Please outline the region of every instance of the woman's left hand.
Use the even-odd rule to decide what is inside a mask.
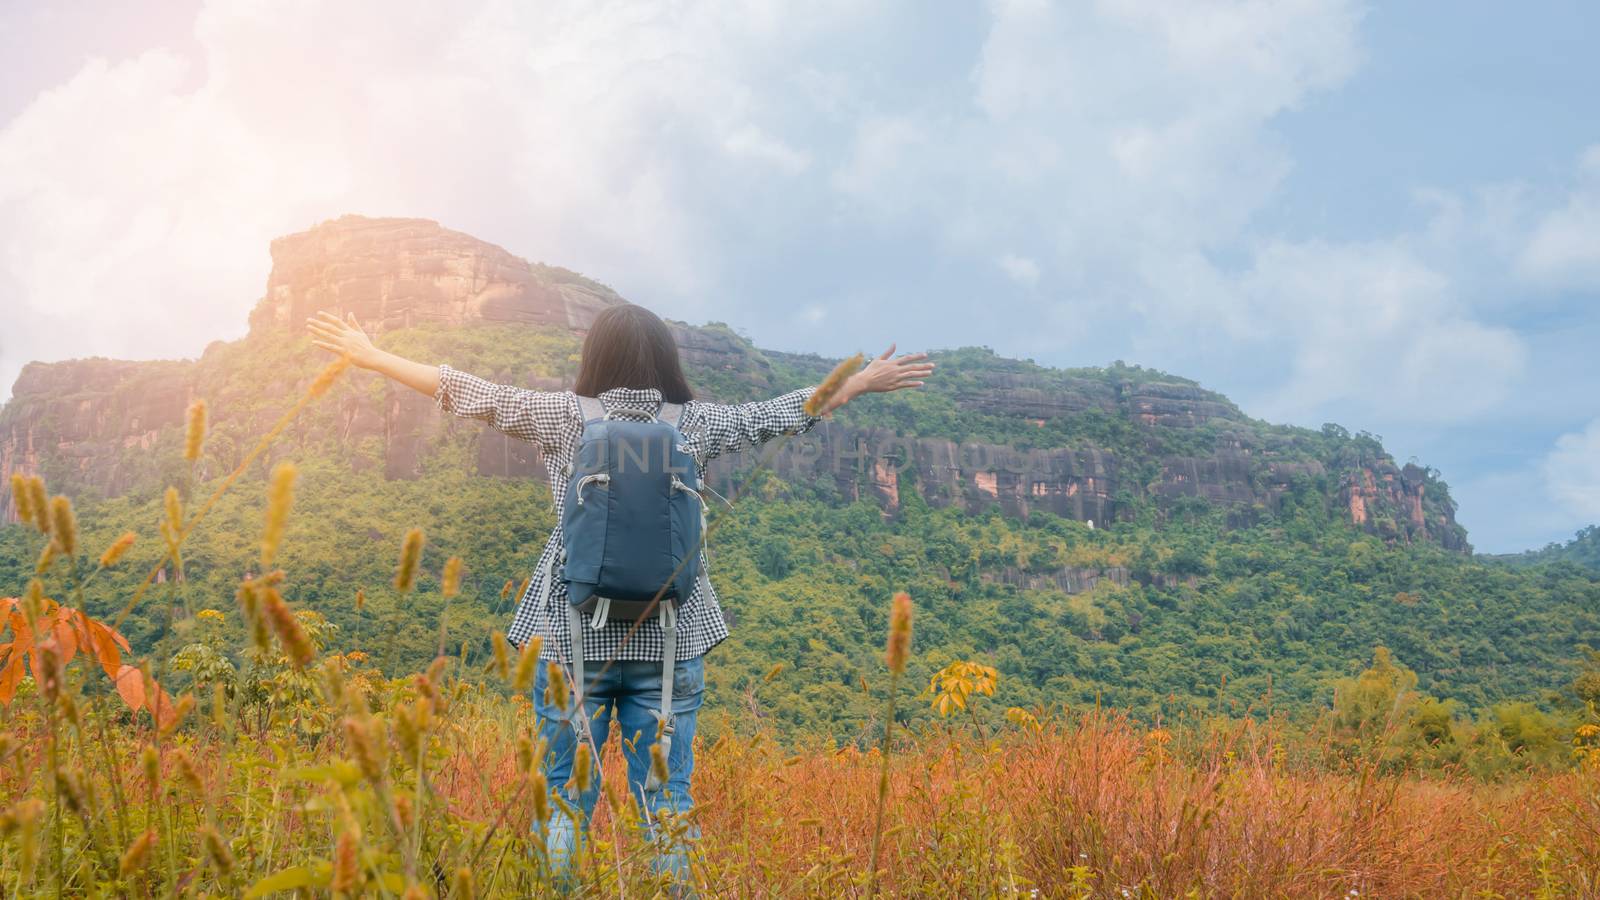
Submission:
[[[895,345],[891,344],[886,351],[848,379],[843,387],[824,410],[823,414],[833,411],[861,394],[890,392],[923,386],[927,377],[932,374],[936,364],[926,361],[927,353],[914,353],[893,357]]]

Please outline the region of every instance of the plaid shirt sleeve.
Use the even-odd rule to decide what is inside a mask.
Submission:
[[[817,388],[811,387],[790,392],[769,400],[737,404],[695,403],[704,454],[702,461],[750,447],[757,447],[773,437],[784,434],[799,434],[813,427],[821,419],[806,414],[802,407]]]
[[[434,397],[440,409],[461,417],[480,420],[509,435],[548,448],[559,442],[567,427],[578,414],[574,395],[568,392],[543,392],[496,384],[454,369],[447,365],[440,365],[439,389]]]

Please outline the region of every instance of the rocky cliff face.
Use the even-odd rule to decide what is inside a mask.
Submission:
[[[321,309],[353,312],[368,329],[379,332],[429,323],[462,324],[479,321],[555,325],[582,330],[603,307],[624,301],[609,288],[562,269],[529,263],[495,246],[423,219],[380,219],[348,215],[305,232],[277,239],[270,245],[273,264],[265,295],[250,317],[252,332],[299,329],[305,318]]]
[[[53,482],[104,495],[127,491],[139,477],[138,467],[126,464],[132,448],[152,448],[165,431],[181,424],[193,391],[192,362],[133,362],[90,359],[54,364],[31,363],[25,366],[13,388],[13,399],[0,410],[0,471],[45,472]],[[0,492],[0,511],[5,522],[16,521],[16,512],[8,477]]]
[[[1274,510],[1298,479],[1330,481],[1328,502],[1355,524],[1393,540],[1431,539],[1449,546],[1465,546],[1448,504],[1428,503],[1425,471],[1380,458],[1333,474],[1289,438],[1258,427],[1224,398],[1188,382],[1085,377],[1038,369],[1027,371],[976,371],[952,393],[956,410],[1016,420],[1038,427],[1088,413],[1119,420],[1147,435],[1148,453],[1113,452],[1079,440],[1070,447],[1031,449],[830,424],[783,446],[772,462],[777,472],[845,500],[871,498],[891,517],[900,510],[904,491],[915,490],[932,505],[979,510],[994,506],[1013,516],[1040,510],[1097,524],[1114,521],[1148,498],[1163,510],[1189,497],[1229,508],[1231,520],[1243,526]],[[352,313],[378,333],[425,324],[519,323],[583,331],[601,309],[624,300],[607,287],[560,268],[529,263],[494,246],[426,220],[348,216],[272,242],[273,267],[263,296],[250,317],[251,341],[279,341],[319,308]],[[199,361],[136,363],[97,359],[26,366],[0,416],[0,471],[42,471],[61,489],[112,496],[160,476],[156,443],[175,439],[190,399],[203,393],[212,401],[217,433],[225,435],[232,415],[241,436],[263,431],[277,407],[240,412],[218,397],[219,384],[236,396],[293,396],[295,383],[233,385],[222,358],[230,345],[213,345]],[[460,427],[435,411],[429,398],[391,389],[379,405],[354,393],[339,402],[319,429],[331,429],[344,445],[377,444],[388,477],[415,478],[444,430]],[[768,357],[725,329],[672,325],[690,371],[728,373],[754,390],[780,389]],[[494,477],[543,476],[543,463],[534,447],[475,428],[477,472]],[[484,373],[543,390],[568,386],[534,373]],[[725,486],[750,459],[719,459],[711,477]],[[0,510],[9,522],[16,517],[7,481],[0,479]],[[1161,441],[1204,429],[1205,441]],[[1205,448],[1181,454],[1159,449],[1172,444]],[[213,442],[225,455],[225,436]]]

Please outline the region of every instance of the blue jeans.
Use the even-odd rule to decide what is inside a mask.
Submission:
[[[603,746],[614,717],[620,728],[630,791],[645,815],[648,839],[657,844],[656,870],[671,873],[676,883],[689,885],[688,859],[685,844],[659,829],[658,813],[684,814],[693,807],[690,788],[696,720],[704,692],[704,657],[676,663],[672,693],[675,729],[667,762],[670,777],[661,790],[647,791],[645,787],[651,764],[650,750],[657,740],[657,715],[661,707],[661,662],[621,661],[614,663],[594,682],[603,662],[587,667],[584,703],[596,745]],[[545,845],[553,871],[568,875],[579,837],[587,828],[600,792],[599,759],[595,759],[589,789],[580,795],[569,785],[577,742],[570,719],[575,710],[564,712],[545,701],[549,665],[540,661],[533,700],[548,753],[545,770],[551,791],[580,813],[577,823],[553,800]],[[692,827],[686,837],[696,837]]]

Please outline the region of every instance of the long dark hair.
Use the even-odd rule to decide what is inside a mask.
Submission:
[[[584,341],[575,389],[578,395],[594,397],[612,388],[657,389],[665,402],[684,403],[694,398],[683,373],[677,346],[667,326],[658,316],[641,306],[625,303],[606,308],[596,317]]]

